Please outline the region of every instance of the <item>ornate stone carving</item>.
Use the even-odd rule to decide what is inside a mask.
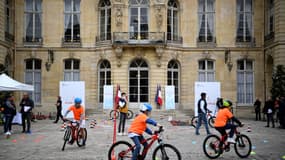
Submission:
[[[156,47],[156,52],[158,60],[157,62],[157,66],[160,67],[161,65],[161,59],[163,55],[164,50],[163,47]]]
[[[163,22],[163,16],[161,6],[158,6],[156,9],[156,17],[157,27],[158,31],[161,31],[161,29]]]
[[[123,13],[121,8],[117,8],[116,11],[116,25],[117,27],[121,27],[122,25],[122,21]]]
[[[123,50],[123,48],[121,47],[117,47],[115,48],[115,52],[117,59],[118,63],[117,61],[117,66],[120,67],[121,65],[121,61]]]

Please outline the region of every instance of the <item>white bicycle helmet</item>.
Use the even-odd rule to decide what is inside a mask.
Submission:
[[[147,103],[145,103],[141,105],[140,108],[141,111],[152,111],[152,107],[151,104]]]

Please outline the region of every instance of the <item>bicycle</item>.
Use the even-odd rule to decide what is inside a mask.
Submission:
[[[158,142],[158,146],[154,149],[152,157],[153,160],[170,160],[168,159],[175,160],[182,160],[181,155],[178,149],[172,145],[170,144],[164,143],[162,137],[162,132],[164,131],[162,127],[160,127],[159,130],[155,131],[153,135],[149,138],[148,138],[141,142],[141,144],[146,143],[144,142],[150,141],[150,143],[148,143],[147,148],[143,151],[141,155],[138,156],[138,160],[143,160],[145,156],[146,156],[148,151],[154,143],[156,141]],[[108,152],[108,160],[119,160],[130,159],[132,158],[132,154],[135,148],[135,145],[132,146],[129,142],[125,141],[118,141],[111,146]]]
[[[110,119],[114,119],[114,112],[116,111],[116,119],[120,118],[119,117],[120,112],[118,110],[111,110],[109,114],[110,118]],[[127,118],[128,119],[132,119],[133,117],[133,111],[129,110],[128,109]]]
[[[203,143],[203,150],[207,157],[213,159],[218,158],[224,151],[226,152],[230,151],[230,144],[232,143],[226,143],[225,140],[225,136],[220,137],[216,135],[213,134],[206,137]],[[237,129],[237,127],[236,126],[235,133],[236,136],[234,146],[236,154],[241,158],[245,158],[249,156],[251,152],[252,146],[251,142],[248,136],[245,135],[240,133]],[[229,135],[229,131],[227,134]]]
[[[209,111],[208,111],[206,115],[206,117],[208,121],[209,126],[212,128],[214,128],[214,125],[216,117],[214,113],[213,116],[211,113],[213,112]],[[191,125],[195,128],[196,128],[198,121],[198,116],[193,116],[195,117],[192,117],[191,121]],[[216,114],[216,111],[215,112]]]
[[[72,132],[75,127],[75,135],[76,139],[75,139],[78,146],[79,147],[81,147],[85,145],[87,138],[87,129],[85,128],[83,128],[83,132],[85,133],[82,133],[82,131],[79,127],[79,123],[76,121],[66,120],[64,120],[68,122],[68,124],[65,131],[63,139],[64,141],[62,148],[62,151],[64,151],[66,143],[71,140],[72,140]]]

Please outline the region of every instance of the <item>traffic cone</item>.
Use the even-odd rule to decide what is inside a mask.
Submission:
[[[251,128],[250,125],[248,125],[247,130],[247,132],[251,132]]]

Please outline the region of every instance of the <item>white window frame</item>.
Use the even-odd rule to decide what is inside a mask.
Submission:
[[[214,82],[215,80],[215,62],[214,60],[206,59],[202,59],[198,61],[198,81],[203,82]],[[205,64],[205,69],[200,69],[200,62],[204,62]],[[213,64],[213,69],[207,69],[209,68],[208,66],[208,62],[212,62]],[[200,77],[200,74],[203,74],[205,77],[205,81],[202,81]],[[213,74],[213,78],[211,81],[209,74]]]
[[[108,20],[109,16],[111,19],[112,13],[111,8],[111,4],[110,0],[101,0],[99,3],[99,39],[100,41],[111,40],[111,28],[109,33],[108,31],[108,25],[112,26],[111,25],[111,21],[110,24],[108,24]],[[101,11],[104,11],[105,13],[104,20],[105,18],[105,23],[103,24],[101,24],[101,20],[102,16],[101,15]],[[109,6],[107,5],[106,4],[105,1],[109,1],[110,5]],[[104,31],[101,30],[101,26],[104,25]],[[101,7],[102,2],[103,3],[106,5],[104,7]],[[108,11],[110,10],[110,15],[108,15]],[[104,35],[101,34],[104,33]],[[107,35],[110,34],[109,36]]]
[[[171,85],[175,86],[175,103],[179,103],[180,99],[180,65],[177,61],[173,60],[169,61],[167,69],[167,85]],[[178,83],[176,86],[174,83],[174,73],[177,73],[178,78],[177,76],[177,79]],[[173,62],[174,61],[178,67],[179,68],[174,68],[174,66],[169,67],[169,64]],[[171,79],[170,77],[171,84],[168,83],[169,79],[168,74],[169,71],[171,74]]]
[[[99,65],[98,76],[99,77],[98,80],[98,96],[99,94],[98,99],[99,103],[103,103],[103,98],[102,100],[99,98],[104,96],[104,92],[101,92],[101,90],[104,90],[104,85],[111,85],[112,78],[111,74],[111,65],[109,61],[108,60],[104,60],[102,61],[101,61]],[[101,73],[104,72],[104,83],[102,87],[100,81],[101,79],[102,78],[100,73]],[[103,63],[109,63],[109,65],[110,67],[102,66],[105,68],[100,67],[103,65],[105,64]],[[107,77],[108,74],[106,73],[110,72],[110,77]],[[110,83],[107,82],[108,78],[110,79]]]
[[[38,59],[26,59],[25,64],[26,65],[27,65],[27,61],[32,61],[32,69],[29,69],[25,68],[25,84],[26,83],[34,86],[34,90],[33,92],[29,92],[30,95],[33,95],[31,96],[35,103],[36,104],[40,104],[41,102],[41,94],[42,96],[41,92],[42,76],[41,78],[42,73],[41,72],[42,66],[41,68],[41,69],[35,69],[35,61],[39,61],[41,64],[42,65],[42,61]],[[29,72],[30,73],[32,74],[32,82],[28,82],[27,80],[27,76]],[[35,74],[38,73],[40,74],[40,78],[39,82],[36,82]],[[36,87],[36,83],[39,83],[39,88]],[[39,99],[36,99],[36,94],[39,95]]]
[[[169,5],[167,6],[168,8],[167,8],[167,12],[172,12],[170,13],[171,15],[170,17],[167,17],[167,21],[170,21],[170,24],[169,24],[171,29],[170,32],[167,30],[167,33],[170,33],[170,37],[168,37],[168,34],[167,34],[167,40],[170,40],[170,41],[177,41],[179,36],[179,21],[181,21],[179,20],[179,4],[177,0],[174,0],[175,1],[172,6],[170,6]],[[176,30],[174,30],[175,23],[178,23],[176,24],[177,27]],[[176,15],[177,17],[174,17],[174,12],[177,12],[177,14]],[[174,7],[174,3],[176,3],[177,8]],[[177,22],[175,22],[175,18],[177,19]],[[167,16],[168,16],[168,13],[167,13]],[[168,29],[168,26],[167,29]],[[168,24],[167,25],[168,25]]]
[[[26,3],[27,1],[25,0],[25,9],[24,13],[25,17],[24,20],[25,18],[25,24],[24,28],[25,36],[25,40],[26,42],[27,31],[27,27],[26,29],[27,22],[26,15],[28,14],[32,14],[33,16],[33,24],[32,28],[33,34],[32,42],[38,41],[41,42],[42,40],[42,10],[40,11],[36,11],[36,2],[39,3],[40,1],[41,5],[41,9],[43,9],[42,6],[42,0],[32,0],[33,10],[31,11],[27,11],[26,8]],[[35,18],[36,20],[36,14],[39,14],[41,22],[41,27],[40,25],[41,31],[39,40],[34,39],[36,38],[35,32],[36,28],[35,20],[36,22]]]
[[[243,70],[241,70],[237,67],[237,103],[242,106],[243,105],[252,105],[254,100],[254,68],[254,64],[253,60],[243,59],[244,60],[239,60],[237,61],[237,66],[240,66],[239,65],[238,63],[241,62],[243,63]],[[248,83],[249,83],[248,79],[247,78],[247,74],[250,73],[251,73],[252,80],[251,84],[252,88],[249,88]],[[252,91],[251,99],[247,102],[247,95],[251,93],[249,93],[246,91],[249,89]],[[251,62],[252,68],[253,69],[248,69],[247,64],[247,62]],[[239,74],[242,74],[242,82],[239,82]],[[239,84],[241,83],[243,84],[241,88],[241,94],[240,91]],[[241,102],[239,96],[239,95],[242,94],[241,97],[242,95]]]
[[[64,79],[62,80],[67,81],[80,81],[80,64],[81,64],[80,60],[76,59],[65,59],[64,62],[64,75],[63,73]],[[71,61],[71,69],[67,69],[65,68],[65,64],[67,61]],[[79,69],[74,69],[74,61],[79,61]],[[72,78],[68,80],[66,76],[66,74],[67,74],[70,73],[70,78]],[[78,73],[78,77],[79,76],[76,80],[74,73]]]

